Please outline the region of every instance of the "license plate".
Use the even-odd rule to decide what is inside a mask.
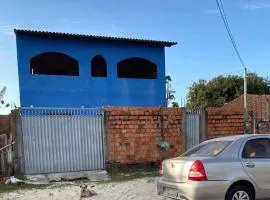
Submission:
[[[165,197],[168,197],[176,199],[180,199],[180,195],[176,189],[166,188],[164,194]]]

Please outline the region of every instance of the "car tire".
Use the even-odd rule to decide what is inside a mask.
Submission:
[[[236,200],[235,196],[237,196],[241,195],[249,198],[243,198],[243,200],[255,200],[255,197],[251,190],[248,187],[240,185],[235,185],[237,186],[233,186],[228,192],[226,196],[225,200]]]

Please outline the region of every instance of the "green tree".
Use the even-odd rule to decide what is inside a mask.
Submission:
[[[206,103],[206,95],[207,91],[206,88],[207,82],[204,80],[199,80],[198,82],[194,82],[189,88],[188,99],[188,106],[191,107],[197,107],[201,106],[201,105]]]
[[[173,108],[179,108],[180,107],[178,103],[179,102],[172,102],[171,104]]]
[[[268,78],[259,77],[256,73],[249,73],[248,76],[248,82],[247,80],[248,88],[248,93],[251,94],[258,94],[260,95],[265,94],[269,94],[270,92],[269,82]]]
[[[192,108],[201,106],[206,107],[210,106],[211,107],[218,107],[223,105],[242,95],[244,90],[243,86],[244,84],[243,77],[235,75],[229,75],[227,76],[219,76],[215,77],[209,81],[204,80],[200,80],[192,84],[189,89],[188,96],[188,106]],[[248,94],[270,94],[270,89],[268,83],[268,79],[260,77],[255,73],[248,73]]]
[[[172,80],[170,76],[168,75],[164,78],[166,79],[166,83],[170,83]]]
[[[170,76],[167,76],[165,77],[166,81],[166,94],[167,104],[172,106],[173,107],[179,107],[179,104],[175,101],[173,100],[175,100],[175,96],[173,94],[174,91],[171,90],[171,84],[172,80]]]
[[[6,108],[10,106],[10,104],[6,102],[5,103],[4,96],[6,92],[6,87],[3,87],[0,91],[0,110],[2,108]]]

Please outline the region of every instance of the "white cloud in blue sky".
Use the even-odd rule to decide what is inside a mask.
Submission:
[[[249,10],[262,9],[270,9],[270,3],[255,3],[255,0],[253,3],[247,4],[241,4],[240,7],[245,10]]]
[[[0,34],[12,36],[14,35],[13,30],[16,26],[15,24],[11,24],[11,25],[1,22],[0,23]]]
[[[204,12],[210,14],[217,14],[220,12],[216,9],[205,9]]]

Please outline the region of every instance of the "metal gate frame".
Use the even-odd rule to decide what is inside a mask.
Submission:
[[[103,170],[105,169],[106,153],[106,140],[105,133],[104,110],[101,108],[21,108],[16,111],[15,118],[15,137],[16,143],[15,148],[16,162],[17,164],[16,171],[23,174],[31,174],[54,173],[63,172],[82,171]]]

